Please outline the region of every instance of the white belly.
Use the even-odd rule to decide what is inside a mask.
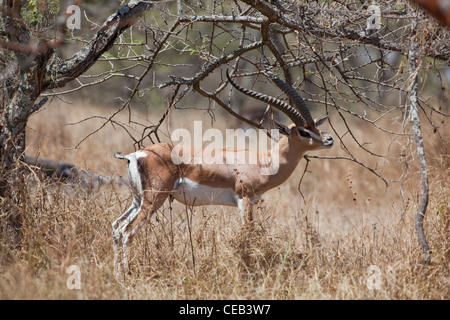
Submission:
[[[175,183],[174,188],[173,197],[180,202],[190,206],[213,205],[238,206],[238,195],[230,188],[219,188],[202,185],[185,178],[179,178]]]

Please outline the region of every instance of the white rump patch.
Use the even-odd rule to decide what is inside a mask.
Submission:
[[[146,152],[141,151],[137,151],[139,152],[132,153],[126,156],[126,157],[129,161],[128,168],[127,173],[128,171],[128,177],[131,184],[137,196],[142,197],[143,193],[143,190],[141,178],[141,174],[138,169],[137,159],[147,156]]]
[[[134,153],[137,160],[138,159],[143,158],[147,156],[147,152],[143,151],[138,151]]]

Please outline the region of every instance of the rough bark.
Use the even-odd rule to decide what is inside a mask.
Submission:
[[[28,118],[32,113],[35,107],[35,100],[39,97],[41,90],[40,84],[43,78],[47,64],[53,52],[51,48],[31,54],[20,51],[14,51],[17,62],[18,80],[13,86],[10,100],[5,109],[1,111],[0,134],[0,199],[2,204],[1,211],[2,215],[1,228],[6,234],[6,238],[15,244],[20,236],[20,230],[22,219],[18,206],[23,196],[23,184],[24,168],[20,165],[25,149],[25,130]],[[21,9],[21,1],[4,0],[2,14],[5,27],[5,32],[9,42],[25,46],[30,42],[30,34],[20,19]]]

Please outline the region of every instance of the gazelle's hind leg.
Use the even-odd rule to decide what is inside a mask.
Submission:
[[[123,271],[126,273],[128,270],[128,259],[127,257],[129,244],[132,242],[134,237],[142,226],[149,221],[152,216],[162,205],[168,196],[167,192],[149,192],[151,191],[145,193],[145,197],[143,199],[139,208],[131,212],[126,219],[125,218],[119,227],[118,231],[121,236],[122,243]]]
[[[123,237],[122,230],[124,225],[126,224],[136,216],[140,210],[142,205],[142,200],[138,197],[134,197],[132,204],[129,209],[118,218],[112,225],[113,248],[114,254],[114,267],[116,275],[120,272],[120,250],[122,246],[123,242]]]
[[[114,261],[116,273],[120,270],[120,250],[122,250],[122,270],[127,273],[128,265],[127,256],[128,244],[131,243],[135,235],[139,230],[162,205],[173,187],[175,180],[171,171],[164,167],[152,165],[161,161],[159,157],[146,151],[138,151],[125,156],[117,154],[115,156],[120,159],[128,159],[128,165],[127,171],[130,184],[134,197],[133,202],[129,209],[118,219],[112,225],[114,251]],[[155,157],[154,162],[150,157]]]

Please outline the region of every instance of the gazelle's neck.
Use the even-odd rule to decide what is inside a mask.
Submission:
[[[278,153],[279,160],[278,163],[278,170],[275,174],[270,176],[269,179],[270,189],[281,184],[286,181],[296,168],[298,164],[302,158],[305,151],[294,141],[287,136],[282,136],[278,143],[269,151],[267,151],[271,157],[277,156],[275,153]]]

